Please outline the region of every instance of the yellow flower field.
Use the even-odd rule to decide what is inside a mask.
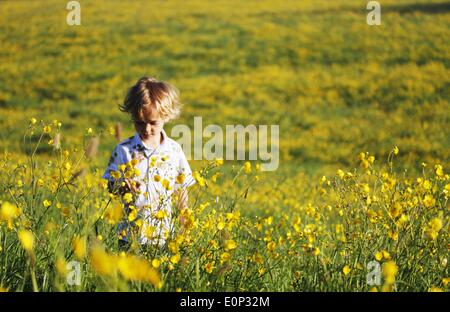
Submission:
[[[355,156],[357,168],[346,170],[339,169],[332,175],[313,178],[302,173],[288,177],[281,183],[273,178],[273,174],[260,171],[249,162],[226,169],[222,160],[207,163],[193,174],[198,182],[192,189],[189,209],[173,214],[176,230],[163,248],[142,247],[135,241],[127,253],[118,250],[115,226],[122,218],[135,219],[136,209],[125,215],[123,204],[131,194],[113,195],[108,193],[106,180],[101,179],[98,169],[92,169],[83,152],[55,149],[51,158],[45,162],[32,154],[27,158],[16,158],[5,152],[0,163],[2,170],[1,188],[2,198],[0,213],[2,266],[9,268],[1,273],[2,288],[12,290],[59,291],[102,290],[125,291],[129,290],[196,291],[224,290],[337,291],[448,290],[448,199],[450,195],[450,178],[443,165],[425,166],[421,175],[395,172],[395,167],[399,149],[394,147],[385,165],[367,152]],[[73,260],[79,265],[80,281],[74,286],[67,282]],[[367,282],[368,274],[378,268],[380,275],[378,284]],[[24,138],[28,140],[32,131],[44,131],[31,124]],[[182,216],[185,220],[182,227],[179,221]]]

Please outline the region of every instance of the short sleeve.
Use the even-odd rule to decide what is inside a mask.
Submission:
[[[124,160],[123,153],[123,149],[119,146],[121,145],[117,145],[111,155],[109,160],[108,165],[102,177],[103,178],[108,180],[112,180],[111,179],[110,173],[113,171],[117,171],[120,164],[124,163],[123,158]]]
[[[196,183],[196,182],[192,174],[192,171],[185,155],[181,147],[179,147],[178,157],[179,161],[179,174],[183,174],[184,176],[184,180],[181,185],[181,188],[187,188],[191,186]]]

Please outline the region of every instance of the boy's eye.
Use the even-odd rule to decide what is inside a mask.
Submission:
[[[145,126],[147,123],[143,121],[135,120],[133,120],[136,126]],[[156,126],[160,125],[160,120],[152,120],[147,124],[150,124],[152,126]]]

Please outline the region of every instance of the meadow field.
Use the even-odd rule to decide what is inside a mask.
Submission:
[[[66,25],[66,1],[0,1],[0,290],[9,291],[449,291],[450,274],[448,268],[449,243],[450,74],[450,1],[381,0],[382,25],[370,27],[366,22],[366,0],[311,1],[81,1],[81,26]],[[184,108],[180,118],[165,127],[167,134],[177,124],[193,126],[194,116],[202,116],[204,124],[280,125],[280,167],[274,171],[260,171],[261,161],[190,161],[197,183],[190,190],[189,209],[173,215],[177,229],[163,249],[142,248],[135,243],[127,254],[118,250],[116,224],[124,218],[134,220],[135,214],[125,215],[121,197],[110,195],[101,177],[117,141],[135,134],[129,117],[118,110],[128,89],[141,76],[154,76],[179,88]],[[129,163],[122,172],[132,174],[134,164]],[[181,214],[187,222],[182,228],[177,221]]]

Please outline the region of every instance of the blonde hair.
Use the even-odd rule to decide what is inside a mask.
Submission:
[[[163,81],[159,81],[152,77],[142,77],[137,82],[137,83],[130,88],[125,98],[123,105],[119,105],[119,109],[123,112],[127,112],[131,114],[132,118],[137,119],[143,106],[151,105],[155,105],[159,116],[166,122],[174,119],[178,117],[181,111],[181,104],[179,100],[179,91],[175,87],[168,83]]]

